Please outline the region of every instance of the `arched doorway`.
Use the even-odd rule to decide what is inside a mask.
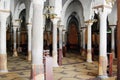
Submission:
[[[69,25],[68,26],[67,39],[67,50],[71,52],[79,52],[80,48],[79,50],[80,47],[79,42],[80,44],[79,34],[80,36],[79,31],[78,25],[79,27],[78,22],[78,21],[74,15],[73,14],[70,18]]]
[[[18,49],[19,49],[19,47],[22,49],[22,51],[25,55],[27,55],[27,51],[28,51],[28,35],[27,35],[27,26],[26,26],[26,9],[23,9],[20,14],[19,17],[20,20],[21,20],[20,28],[18,28],[17,33],[19,35],[17,37],[18,40],[17,41],[18,44],[17,47],[18,47]],[[18,51],[19,51],[19,50]]]

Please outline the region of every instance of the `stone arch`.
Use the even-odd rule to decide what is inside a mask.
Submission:
[[[67,1],[66,1],[63,7],[62,12],[62,24],[66,26],[64,27],[67,27],[67,20],[70,15],[74,12],[77,12],[78,16],[78,19],[80,24],[83,24],[84,19],[83,21],[84,18],[83,17],[81,18],[79,17],[83,16],[83,7],[80,0],[75,0],[75,1],[73,0],[69,0]],[[72,11],[68,13],[67,12],[68,9],[72,3],[73,2],[75,2],[76,1],[78,1],[77,6],[78,8],[78,5],[81,9],[82,13],[78,11],[81,11],[80,10],[76,11],[78,10],[72,9],[74,10],[70,10]],[[66,12],[67,14],[67,15],[66,17]],[[63,21],[64,21],[64,22],[63,23]],[[80,26],[80,25],[79,24],[79,26]]]
[[[67,41],[66,39],[67,43],[68,52],[69,50],[72,51],[79,51],[80,44],[79,46],[80,41],[79,28],[79,17],[77,13],[78,12],[74,12],[68,17],[67,22],[67,29],[66,27],[67,31]]]
[[[30,5],[28,17],[28,22],[32,22],[33,9],[33,4],[31,2]]]
[[[14,14],[14,16],[15,14],[14,19],[19,19],[20,12],[24,9],[26,8],[25,3],[21,2],[19,2],[16,6]]]

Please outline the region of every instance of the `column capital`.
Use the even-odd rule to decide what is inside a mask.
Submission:
[[[86,25],[91,25],[95,22],[97,22],[97,19],[90,19],[86,21],[85,22]]]
[[[84,30],[88,27],[81,27],[81,29],[79,30]]]
[[[97,10],[97,11],[99,14],[104,13],[108,14],[111,13],[112,9],[112,6],[101,4],[103,5],[94,6],[93,9]]]
[[[13,26],[16,27],[20,27],[20,23],[23,21],[20,19],[15,19],[13,22]]]
[[[13,27],[13,30],[16,31],[18,27]]]
[[[42,4],[42,6],[45,0],[32,0],[33,4]]]
[[[28,24],[27,27],[28,30],[32,30],[32,24]]]
[[[115,29],[117,25],[110,25],[108,26],[112,29]]]

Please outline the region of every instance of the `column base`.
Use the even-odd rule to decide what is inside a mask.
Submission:
[[[16,50],[14,50],[13,55],[13,57],[18,57],[18,54]]]
[[[63,56],[62,49],[59,49],[58,59],[58,63],[60,67],[62,64],[62,60]]]
[[[111,51],[111,52],[113,55],[113,59],[117,59],[116,58],[114,50]]]
[[[27,60],[29,61],[33,60],[31,58],[31,51],[28,51],[28,53]]]
[[[86,56],[86,51],[87,50],[83,49],[82,50],[81,56]]]
[[[53,51],[53,55],[52,53],[53,57],[53,67],[59,67],[58,64],[57,60],[58,62],[58,58],[57,51]]]
[[[63,46],[63,57],[66,57],[66,48],[67,47]]]
[[[7,73],[8,72],[7,65],[7,54],[0,54],[0,73]]]
[[[93,61],[92,62],[92,57],[91,50],[87,50],[87,62],[92,63]]]
[[[107,56],[100,56],[99,58],[99,62],[98,66],[99,68],[98,75],[102,76],[104,76],[102,77],[107,76]]]
[[[31,76],[31,80],[44,80],[44,66],[42,65],[38,65],[34,64],[32,65]]]
[[[108,78],[107,74],[106,76],[100,76],[102,75],[98,76],[98,78],[103,79],[107,79]]]

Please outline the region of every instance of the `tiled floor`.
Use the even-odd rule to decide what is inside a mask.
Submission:
[[[97,78],[96,78],[98,70],[98,62],[96,61],[92,62],[94,63],[89,63],[85,62],[85,58],[84,57],[80,57],[79,54],[76,54],[68,53],[66,57],[64,58],[63,59],[63,65],[61,67],[55,68],[54,69],[54,80],[101,80]],[[25,61],[25,57],[21,57],[21,56],[17,58],[11,57],[13,56],[8,56],[8,65],[9,73],[5,74],[0,74],[0,80],[31,80],[29,79],[30,75],[31,63],[26,60]],[[116,69],[116,64],[114,64],[113,67],[113,75],[115,75],[116,75],[117,70]],[[115,77],[114,76],[113,77],[106,79],[109,80],[115,80]]]

